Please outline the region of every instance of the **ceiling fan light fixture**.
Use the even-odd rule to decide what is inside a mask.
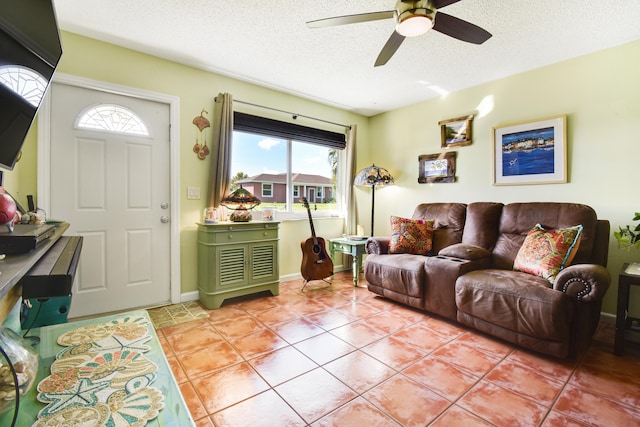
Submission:
[[[428,9],[415,9],[411,10],[407,10],[399,15],[396,27],[396,32],[405,37],[416,37],[424,34],[433,27],[433,21],[428,15]]]

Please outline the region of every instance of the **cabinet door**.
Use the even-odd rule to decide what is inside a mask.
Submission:
[[[244,245],[230,245],[217,248],[216,266],[217,286],[220,289],[243,285],[248,282],[248,274],[247,270],[248,262],[247,244]]]
[[[278,270],[277,242],[267,242],[263,243],[250,244],[251,257],[250,274],[250,283],[262,283],[279,279]]]

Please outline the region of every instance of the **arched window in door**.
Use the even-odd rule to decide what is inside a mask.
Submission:
[[[113,104],[99,104],[91,107],[85,110],[79,117],[76,124],[77,128],[111,132],[128,134],[139,136],[150,136],[147,128],[139,116],[125,107]]]
[[[33,106],[38,107],[47,87],[47,80],[38,73],[31,69],[23,66],[11,65],[0,67],[0,82],[14,92],[22,97]]]

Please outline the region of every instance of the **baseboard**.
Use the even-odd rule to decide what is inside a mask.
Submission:
[[[602,312],[601,311],[600,317],[601,321],[608,323],[610,323],[615,324],[616,320],[616,316],[613,314]]]
[[[197,291],[190,291],[192,292],[182,293],[181,295],[180,302],[184,302],[197,301],[199,298],[199,292]]]
[[[303,278],[301,274],[299,273],[294,273],[292,274],[280,276],[280,282],[285,282],[297,280],[302,280]],[[351,271],[351,268],[345,268],[345,266],[341,265],[338,265],[334,266],[334,273],[341,272],[347,270]]]
[[[199,293],[196,289],[196,291],[187,292],[181,294],[180,299],[181,303],[185,302],[196,301],[199,299]],[[292,274],[280,276],[280,282],[285,282],[290,281],[299,280],[303,279],[301,273],[294,273]],[[334,266],[334,272],[341,272],[346,270],[350,270],[350,268],[346,268],[342,265]]]
[[[295,273],[293,274],[292,274],[280,276],[280,282],[286,282],[291,281],[304,279],[300,273]]]

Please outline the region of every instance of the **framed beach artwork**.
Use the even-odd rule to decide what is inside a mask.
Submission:
[[[511,124],[492,128],[493,140],[494,185],[513,185],[567,183],[567,154],[566,115],[560,115],[536,120]]]
[[[456,152],[448,152],[444,153],[423,155],[419,155],[419,170],[418,183],[448,183],[455,182],[455,166]]]
[[[473,114],[461,117],[440,121],[439,124],[441,128],[441,147],[446,148],[460,146],[466,146],[472,144],[472,126]]]

